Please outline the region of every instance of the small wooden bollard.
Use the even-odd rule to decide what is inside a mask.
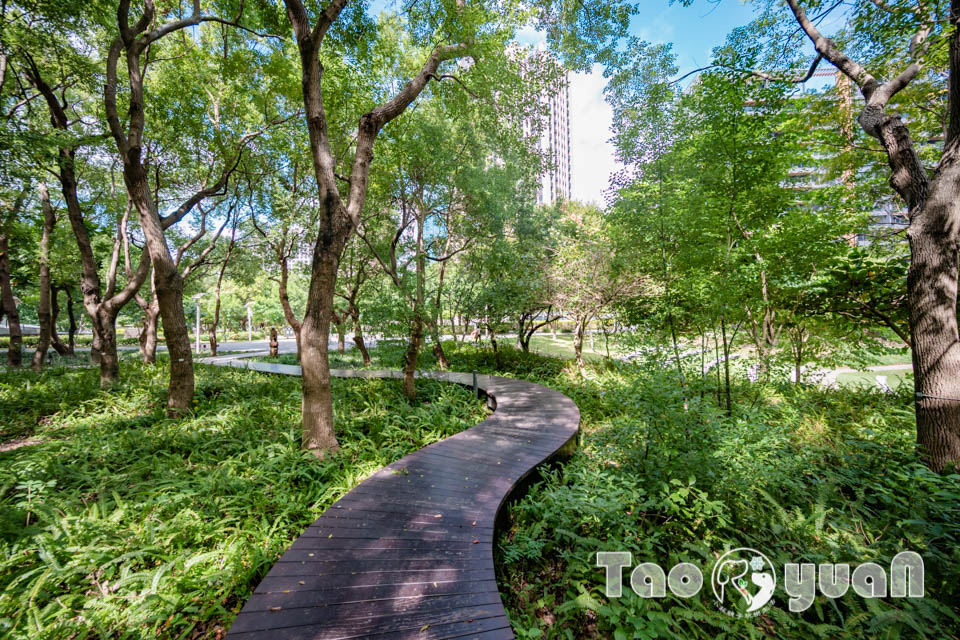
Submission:
[[[472,371],[473,390],[475,397],[479,398],[480,397],[478,385],[478,371]]]

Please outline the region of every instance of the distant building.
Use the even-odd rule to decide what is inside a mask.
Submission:
[[[570,151],[571,147],[569,93],[569,76],[565,73],[562,85],[556,91],[541,97],[548,107],[547,121],[539,143],[540,150],[548,154],[553,163],[541,177],[537,198],[538,204],[550,205],[558,201],[571,199],[572,181],[570,166]]]
[[[537,195],[537,203],[541,205],[550,205],[571,198],[572,184],[570,155],[571,147],[569,93],[569,73],[564,71],[562,78],[552,90],[546,90],[540,94],[540,102],[544,112],[542,120],[524,122],[524,132],[528,135],[534,135],[539,130],[538,150],[546,156],[550,164],[540,177]],[[550,55],[541,48],[536,49],[535,55]]]

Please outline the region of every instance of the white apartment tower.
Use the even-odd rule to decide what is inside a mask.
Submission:
[[[546,117],[539,142],[539,148],[550,160],[551,164],[541,176],[537,197],[538,204],[549,205],[562,200],[567,200],[571,198],[572,184],[570,165],[570,151],[571,147],[570,130],[569,74],[565,72],[563,78],[555,90],[544,93],[541,98],[545,107]]]
[[[535,137],[537,149],[549,164],[540,177],[537,192],[537,205],[551,205],[559,201],[571,199],[572,189],[570,154],[571,144],[570,130],[569,73],[564,68],[556,81],[551,83],[543,83],[544,87],[540,92],[538,99],[540,109],[538,115],[525,118],[523,122],[524,135]],[[541,44],[531,48],[511,45],[510,54],[526,59],[534,64],[525,64],[523,73],[532,81],[540,80],[535,62],[537,58],[545,57],[557,63],[552,54]]]

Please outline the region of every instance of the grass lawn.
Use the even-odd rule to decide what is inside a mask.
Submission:
[[[572,334],[558,334],[555,339],[550,333],[539,333],[532,336],[530,347],[532,351],[542,355],[564,359],[572,359],[575,355]],[[606,356],[603,334],[597,333],[594,338],[594,348],[590,350],[590,341],[589,336],[584,337],[583,351],[585,359],[597,360]],[[611,337],[609,342],[611,358],[621,354]]]
[[[339,497],[381,466],[482,420],[487,410],[463,387],[430,381],[418,381],[421,402],[412,407],[401,395],[398,380],[333,380],[340,453],[321,462],[299,450],[299,379],[198,365],[196,403],[189,415],[179,421],[163,417],[167,368],[130,362],[121,365],[121,382],[110,393],[98,390],[96,369],[52,369],[40,374],[25,371],[0,373],[0,422],[3,442],[18,436],[37,443],[0,453],[0,637],[17,639],[142,638],[219,638],[269,567],[301,531]]]
[[[887,376],[887,385],[894,389],[906,384],[911,390],[913,387],[912,367],[906,367],[908,368],[876,371],[862,371],[841,373],[837,375],[837,381],[839,385],[864,386],[872,388],[879,388],[876,380],[877,376]]]

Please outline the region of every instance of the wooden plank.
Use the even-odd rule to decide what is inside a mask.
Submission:
[[[579,426],[579,409],[561,393],[526,381],[479,375],[478,384],[497,407],[492,415],[475,427],[428,446],[384,467],[346,494],[305,530],[266,574],[230,629],[229,639],[286,640],[343,640],[357,638],[439,640],[458,638],[500,640],[513,638],[495,583],[492,547],[497,511],[518,481],[539,464],[549,459],[575,435]],[[299,375],[300,367],[231,359],[208,362],[283,375]],[[399,378],[399,371],[333,370],[332,375],[345,378]],[[419,372],[417,376],[472,386],[471,373]]]

